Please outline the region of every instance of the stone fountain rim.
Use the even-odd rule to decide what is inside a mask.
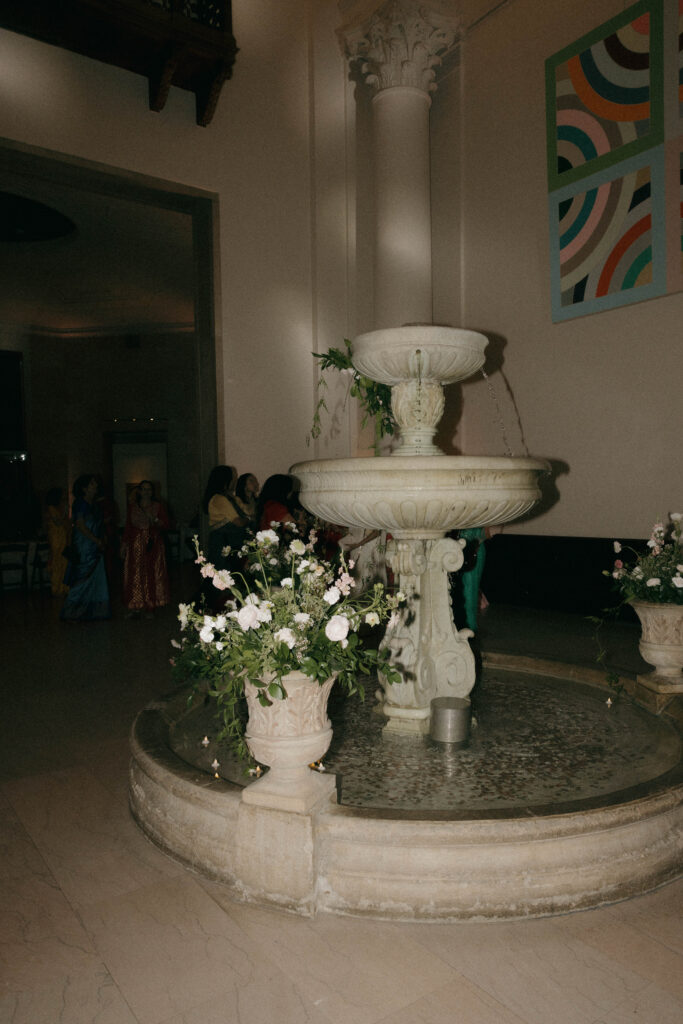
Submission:
[[[399,347],[403,345],[412,346],[418,341],[439,347],[452,347],[453,341],[457,339],[460,346],[464,343],[470,342],[475,347],[483,350],[489,342],[487,336],[478,331],[445,325],[414,324],[391,328],[384,328],[362,333],[354,337],[352,341],[352,351],[354,345],[376,345],[383,342],[388,342],[393,346]]]
[[[317,459],[298,462],[291,466],[289,472],[293,475],[297,475],[298,471],[334,473],[341,474],[353,471],[372,471],[378,473],[391,471],[396,473],[418,469],[423,473],[436,472],[480,470],[492,472],[528,470],[549,473],[552,469],[550,462],[542,457],[522,456],[497,456],[457,455],[435,454],[437,455],[381,456],[360,456],[330,459]]]
[[[311,917],[319,911],[413,921],[493,920],[537,917],[594,907],[649,891],[681,875],[679,833],[683,818],[683,783],[679,782],[631,796],[626,802],[538,816],[415,819],[328,803],[308,817],[268,809],[244,808],[238,785],[209,777],[181,760],[168,746],[166,701],[139,712],[131,736],[130,803],[133,816],[149,839],[181,863],[226,885],[236,899],[281,907]],[[263,887],[250,880],[252,830],[248,813],[261,815],[258,826],[284,829],[281,840],[291,842],[289,829],[299,827],[315,851],[310,864],[326,863],[326,875],[314,872],[303,886],[300,871],[291,871],[291,884]],[[568,677],[577,680],[578,668],[566,666]]]

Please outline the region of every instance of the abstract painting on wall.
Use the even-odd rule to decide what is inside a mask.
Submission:
[[[679,265],[675,276],[667,267],[672,257],[671,232],[677,232],[680,256],[680,211],[674,229],[671,196],[674,160],[680,156],[681,114],[683,95],[678,28],[683,15],[683,0],[642,0],[548,59],[546,68],[547,141],[551,259],[552,315],[554,322],[652,298],[683,287]],[[675,194],[680,193],[680,166]]]

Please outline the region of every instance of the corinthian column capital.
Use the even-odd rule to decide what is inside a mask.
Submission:
[[[348,62],[359,64],[367,82],[378,91],[397,86],[410,86],[428,93],[436,89],[434,67],[440,64],[443,55],[451,49],[459,34],[460,23],[451,0],[386,0],[378,5],[362,0],[356,4],[346,3],[341,5],[352,17],[337,31]]]

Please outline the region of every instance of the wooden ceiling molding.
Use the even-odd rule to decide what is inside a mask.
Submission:
[[[172,85],[194,93],[196,100],[196,124],[206,126],[212,121],[223,84],[230,78],[238,49],[232,31],[231,0],[58,0],[0,0],[0,27],[145,76],[149,83],[149,106],[152,111],[162,111]]]

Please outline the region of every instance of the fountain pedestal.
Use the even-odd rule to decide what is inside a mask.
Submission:
[[[400,668],[402,683],[389,685],[379,676],[384,692],[382,711],[387,717],[386,731],[428,734],[432,698],[443,696],[467,696],[475,683],[475,662],[468,640],[474,634],[468,629],[458,631],[453,623],[447,573],[458,571],[463,563],[463,543],[447,538],[434,540],[404,539],[392,540],[387,547],[387,560],[407,599],[396,620],[388,627],[381,646],[391,651],[391,662]]]

